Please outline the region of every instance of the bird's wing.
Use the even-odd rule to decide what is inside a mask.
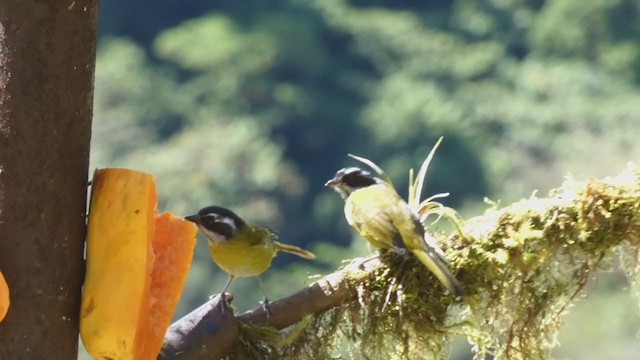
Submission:
[[[400,231],[394,224],[393,217],[394,213],[393,208],[397,207],[396,201],[402,201],[394,190],[385,185],[375,185],[354,192],[347,200],[345,207],[345,215],[349,224],[353,226],[362,235],[375,246],[379,248],[389,248],[396,249],[405,248]]]
[[[250,246],[263,246],[278,239],[278,234],[273,230],[265,226],[257,225],[249,225],[248,223],[247,228],[251,230],[251,235],[246,237],[250,240]]]
[[[394,221],[394,225],[402,235],[402,239],[406,248],[414,254],[422,264],[424,264],[445,286],[449,291],[457,296],[462,296],[462,288],[459,283],[447,267],[447,262],[440,258],[436,249],[426,242],[425,231],[415,214],[407,204],[403,202],[403,206],[393,210],[396,215],[391,217]],[[437,246],[434,239],[433,243]]]
[[[397,194],[394,189],[384,185],[374,185],[352,193],[348,199],[345,208],[345,214],[349,223],[374,245],[380,248],[390,248],[397,251],[405,249],[412,252],[451,292],[457,295],[462,294],[461,286],[440,259],[434,249],[425,242],[425,231],[414,212]]]

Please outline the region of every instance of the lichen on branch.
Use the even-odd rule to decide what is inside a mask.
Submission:
[[[413,257],[403,257],[390,253],[383,254],[378,264],[369,268],[365,275],[340,277],[341,304],[313,315],[302,322],[279,332],[272,330],[250,331],[245,325],[235,353],[239,357],[318,359],[355,356],[370,359],[407,358],[445,358],[454,335],[466,336],[473,345],[477,360],[491,354],[501,359],[547,359],[564,314],[595,271],[620,266],[628,276],[634,290],[640,293],[640,167],[631,164],[616,177],[580,182],[569,179],[559,188],[551,191],[546,198],[531,197],[502,208],[492,207],[482,215],[468,220],[459,232],[452,234],[434,234],[446,252],[465,291],[465,296],[457,299],[445,292],[433,275],[425,271]]]

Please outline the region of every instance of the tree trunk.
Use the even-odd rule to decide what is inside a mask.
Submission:
[[[84,271],[83,256],[89,149],[92,109],[98,1],[72,0],[63,1],[1,0],[0,5],[0,267],[10,288],[11,304],[7,316],[0,325],[0,359],[73,359],[77,358],[78,322],[81,284]]]

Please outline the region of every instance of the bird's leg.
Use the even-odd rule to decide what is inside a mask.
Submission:
[[[226,295],[226,291],[231,283],[235,278],[235,276],[230,274],[229,273],[229,278],[226,284],[220,294],[221,308],[221,313],[224,314],[226,309],[229,309],[230,307],[229,303],[228,303]]]
[[[261,304],[263,309],[266,313],[268,317],[272,314],[272,310],[267,296],[266,293],[265,287],[260,277],[256,275],[256,278],[258,282],[262,292],[263,292],[264,298]]]

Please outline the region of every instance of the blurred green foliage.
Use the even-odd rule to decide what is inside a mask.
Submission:
[[[459,0],[455,1],[371,0],[184,1],[180,2],[140,0],[135,2],[111,1],[101,4],[101,33],[96,72],[95,111],[92,150],[92,167],[123,166],[148,171],[157,177],[161,208],[184,216],[212,203],[232,208],[248,220],[266,224],[279,230],[282,241],[310,248],[318,253],[319,261],[288,263],[294,258],[281,254],[265,277],[272,299],[300,289],[309,274],[330,272],[345,258],[368,254],[366,246],[344,222],[340,197],[322,186],[340,167],[353,163],[345,156],[349,152],[368,157],[387,169],[397,186],[404,191],[409,167],[417,167],[440,135],[446,137],[432,164],[424,194],[453,193],[444,203],[469,214],[481,208],[477,201],[486,196],[508,202],[557,185],[568,172],[578,177],[616,174],[627,161],[640,159],[640,112],[640,29],[637,25],[640,2],[632,0]],[[201,241],[177,315],[182,315],[221,289],[226,276],[212,264]],[[260,299],[254,279],[236,281],[231,290],[240,309],[248,309]]]

